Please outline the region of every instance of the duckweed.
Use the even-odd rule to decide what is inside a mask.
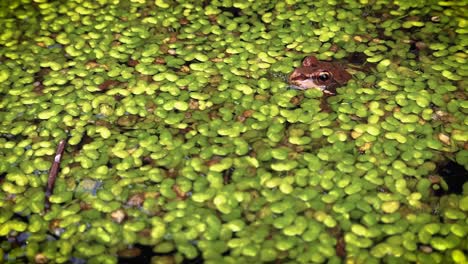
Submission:
[[[77,1],[57,2],[14,0],[0,4],[0,92],[0,207],[0,256],[5,263],[116,263],[132,249],[139,252],[143,245],[151,247],[153,263],[180,263],[192,260],[210,263],[341,263],[466,263],[468,197],[466,179],[460,179],[461,191],[456,193],[451,182],[438,176],[438,166],[451,159],[468,169],[465,84],[467,75],[464,9],[457,1],[377,1],[371,4],[366,1],[327,2],[285,1],[256,2],[204,1]],[[316,89],[304,91],[289,89],[286,76],[308,55],[344,64],[354,77],[331,98]],[[58,140],[69,137],[48,213],[44,206],[44,190]]]

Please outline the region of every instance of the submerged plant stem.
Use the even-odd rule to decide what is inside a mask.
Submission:
[[[62,157],[67,141],[66,139],[62,139],[58,144],[52,165],[49,171],[48,180],[45,192],[45,209],[48,210],[50,209],[50,204],[49,197],[52,195],[55,183],[59,168],[60,168],[60,164]]]

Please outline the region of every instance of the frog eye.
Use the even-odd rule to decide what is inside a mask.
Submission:
[[[325,82],[331,79],[331,73],[327,71],[323,71],[319,73],[318,76],[318,80],[323,81],[321,82]]]

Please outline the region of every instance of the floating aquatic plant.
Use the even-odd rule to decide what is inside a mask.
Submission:
[[[4,263],[112,263],[138,256],[147,247],[153,263],[176,263],[200,260],[207,263],[297,262],[301,263],[380,262],[466,263],[467,174],[457,177],[460,188],[453,187],[454,173],[441,173],[448,159],[468,168],[466,116],[466,21],[461,3],[454,1],[315,1],[232,2],[228,1],[118,1],[112,0],[52,2],[33,0],[0,3],[0,68],[0,237],[0,253]],[[287,76],[307,56],[344,63],[354,78],[325,101],[329,108],[323,109],[321,90],[298,91],[288,88]],[[54,159],[60,139],[69,138],[60,159]]]

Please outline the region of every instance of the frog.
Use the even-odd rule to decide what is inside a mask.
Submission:
[[[289,75],[288,80],[291,88],[300,90],[315,89],[321,90],[325,96],[329,96],[336,95],[336,88],[345,85],[352,77],[341,64],[334,62],[320,61],[314,56],[307,56],[302,62],[301,66],[298,67]]]

